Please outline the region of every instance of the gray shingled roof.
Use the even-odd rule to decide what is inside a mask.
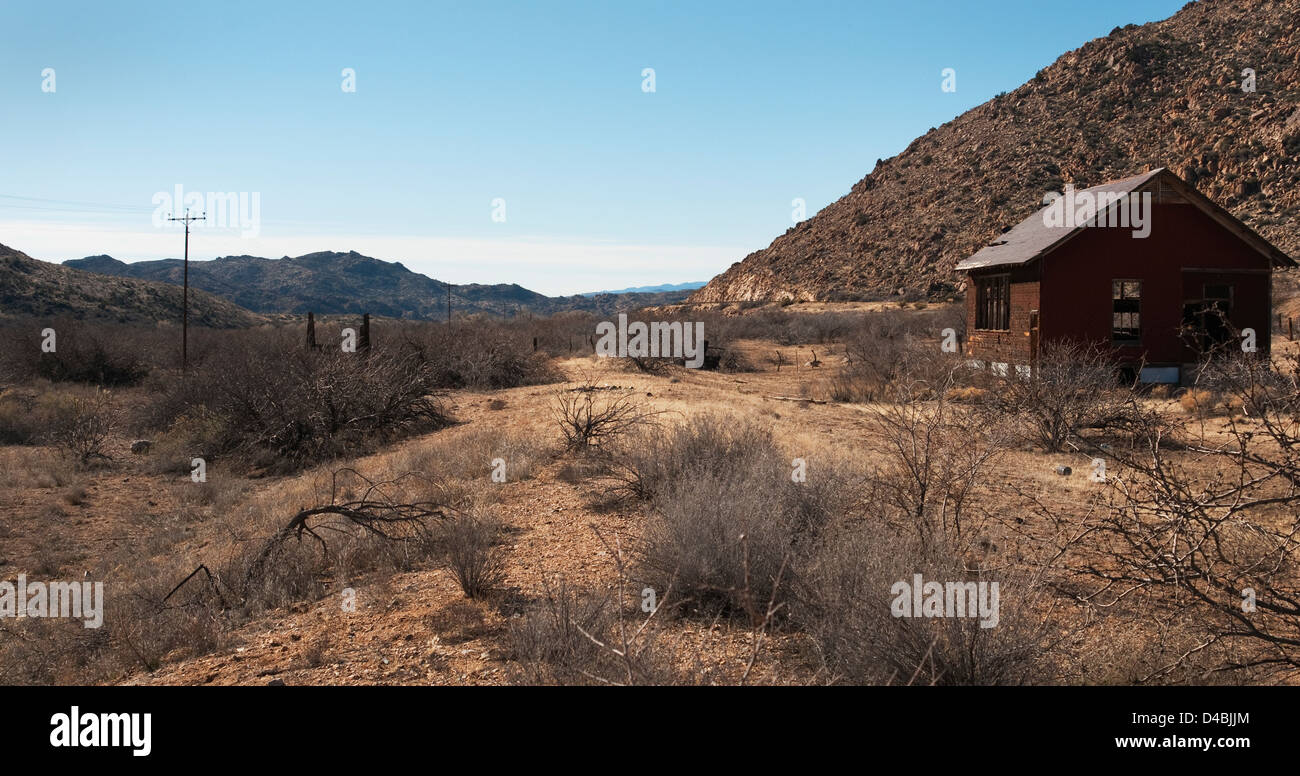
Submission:
[[[1079,232],[1083,227],[1046,226],[1044,222],[1043,212],[1048,208],[1047,205],[1000,236],[992,243],[956,265],[956,270],[967,270],[993,266],[1023,264],[1037,258]],[[1138,190],[1161,173],[1166,168],[1158,168],[1143,174],[1107,183],[1076,192],[1128,194]]]

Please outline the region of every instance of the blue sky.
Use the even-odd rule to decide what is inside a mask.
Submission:
[[[1182,0],[1096,0],[1086,3],[1005,2],[471,3],[279,3],[5,3],[0,6],[0,242],[51,262],[103,252],[128,261],[181,255],[180,233],[154,227],[155,193],[172,191],[258,194],[258,229],[207,227],[192,235],[191,259],[242,253],[275,257],[321,250],[357,250],[451,282],[513,282],[551,294],[707,279],[789,228],[794,198],[804,199],[809,217],[920,134],[1025,81],[1065,52],[1118,26],[1166,18],[1185,4]],[[941,91],[941,73],[947,66],[957,70],[957,92]],[[355,70],[355,92],[343,92],[343,68]],[[655,92],[642,91],[644,68],[655,70]],[[492,220],[496,199],[505,200],[504,222]],[[54,69],[54,91],[43,91],[45,68]]]

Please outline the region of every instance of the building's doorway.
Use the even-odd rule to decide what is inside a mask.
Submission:
[[[1235,341],[1237,335],[1231,322],[1233,299],[1233,285],[1226,283],[1209,283],[1201,285],[1202,294],[1200,299],[1185,301],[1183,311],[1183,339],[1197,354],[1208,354],[1223,350],[1230,343]]]

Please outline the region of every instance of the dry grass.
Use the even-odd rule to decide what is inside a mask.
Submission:
[[[1234,417],[1243,413],[1245,404],[1241,397],[1235,396],[1224,396],[1214,391],[1201,388],[1187,388],[1178,399],[1179,406],[1189,415],[1201,419],[1213,417]]]
[[[632,678],[637,683],[828,682],[842,683],[1197,682],[1225,655],[1208,648],[1167,673],[1168,653],[1196,647],[1204,623],[1191,616],[1155,618],[1170,603],[1156,594],[1102,611],[1080,603],[1068,577],[1033,577],[1060,539],[1102,509],[1105,485],[1087,480],[1091,454],[1008,449],[979,477],[960,541],[922,547],[899,508],[868,499],[878,479],[897,475],[878,417],[893,404],[785,402],[771,397],[827,398],[846,353],[831,320],[804,324],[797,343],[735,336],[728,344],[761,368],[741,375],[672,368],[663,375],[629,373],[612,363],[589,357],[560,357],[549,364],[579,387],[589,381],[618,385],[661,420],[661,429],[608,446],[614,462],[565,454],[550,386],[451,390],[445,401],[456,424],[278,477],[250,477],[248,469],[216,461],[203,484],[189,480],[188,457],[203,434],[201,417],[170,424],[149,456],[121,454],[131,437],[119,430],[109,442],[115,459],[106,469],[83,470],[48,446],[0,446],[0,576],[91,577],[113,582],[105,629],[92,634],[57,622],[25,622],[22,638],[0,643],[0,678],[28,682],[265,683],[272,674],[292,683],[627,683],[628,666],[587,636],[610,646],[648,620],[640,605],[643,588],[654,588],[663,607],[646,630]],[[244,578],[265,541],[300,509],[362,494],[366,481],[397,480],[391,498],[449,504],[471,515],[494,515],[496,525],[465,540],[460,562],[446,554],[452,537],[432,535],[427,543],[379,541],[333,522],[328,556],[310,541],[288,543],[263,576]],[[991,574],[1003,582],[1003,627],[985,632],[938,621],[901,623],[888,615],[889,584],[918,570],[931,577]],[[940,395],[964,412],[987,401],[987,389],[956,386]],[[1170,452],[1195,477],[1212,478],[1214,466],[1184,451]],[[216,585],[196,576],[160,608],[158,603],[200,563],[211,569]],[[499,570],[487,585],[459,579],[457,568]],[[1179,405],[1153,396],[1137,400],[1147,410],[1179,415]],[[144,388],[113,393],[127,410],[145,404]],[[794,457],[807,461],[808,482],[798,485],[789,478]],[[67,387],[33,384],[6,391],[63,392]],[[625,575],[614,570],[615,545],[628,555]],[[361,476],[334,481],[331,473],[345,466]],[[355,612],[339,605],[348,590],[355,594]],[[1069,478],[1053,473],[1060,463],[1075,467]],[[805,367],[812,346],[823,366]],[[770,600],[782,608],[765,618]]]

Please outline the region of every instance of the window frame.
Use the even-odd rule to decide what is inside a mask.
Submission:
[[[1141,309],[1143,280],[1135,278],[1113,278],[1111,300],[1112,304],[1111,319],[1111,344],[1133,346],[1142,344],[1142,314]],[[1134,316],[1128,321],[1135,325],[1125,326],[1117,326],[1116,316]],[[1135,296],[1127,296],[1127,284],[1136,284],[1137,292]],[[1130,301],[1133,309],[1118,309],[1122,307],[1127,308]]]
[[[1010,301],[1010,273],[987,274],[974,277],[976,294],[975,329],[981,331],[1010,331],[1011,306]],[[990,295],[990,290],[997,290],[996,294]]]

